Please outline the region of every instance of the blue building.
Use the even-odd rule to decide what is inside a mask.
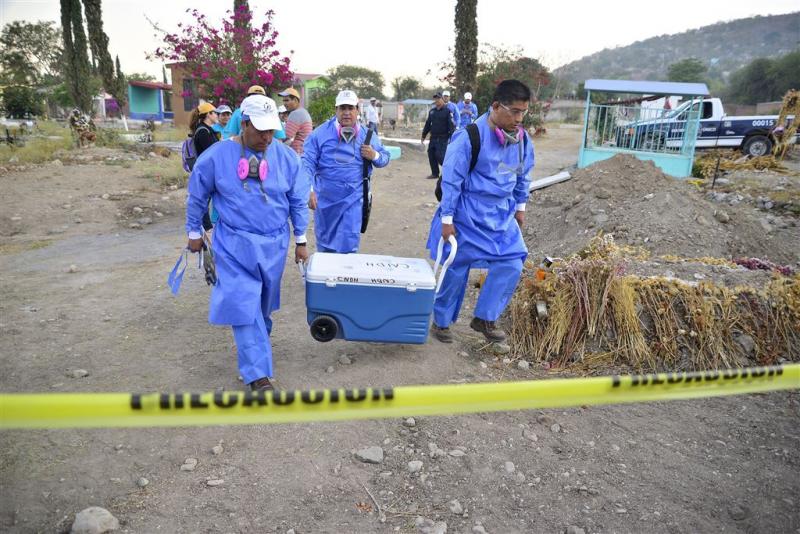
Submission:
[[[161,121],[173,119],[174,115],[171,106],[171,94],[172,86],[160,82],[138,81],[128,81],[128,103],[129,111],[128,116],[133,119]]]

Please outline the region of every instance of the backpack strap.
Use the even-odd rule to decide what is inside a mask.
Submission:
[[[473,171],[477,163],[479,155],[481,142],[477,124],[471,123],[465,127],[468,134],[471,148],[471,157],[470,161],[469,172]],[[439,202],[441,202],[442,196],[442,177],[440,176],[436,183],[435,192],[435,196]]]
[[[465,127],[469,137],[471,148],[471,157],[469,169],[470,173],[474,169],[477,163],[479,155],[481,142],[477,124],[471,123]]]

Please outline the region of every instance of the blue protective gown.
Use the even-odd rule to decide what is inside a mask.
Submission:
[[[447,150],[442,173],[442,200],[432,220],[427,247],[434,258],[442,229],[441,216],[452,216],[458,242],[458,248],[455,260],[449,269],[434,305],[434,322],[442,328],[456,321],[468,280],[469,269],[473,266],[488,267],[489,272],[475,310],[475,316],[490,321],[497,320],[507,304],[516,286],[527,251],[520,229],[514,217],[518,206],[527,202],[530,182],[528,175],[534,165],[533,142],[528,138],[518,144],[501,145],[487,123],[488,113],[476,120],[481,140],[481,147],[475,168],[470,173],[471,149],[468,133],[462,129],[455,133]],[[449,253],[449,245],[445,245],[445,255]]]
[[[314,214],[316,243],[318,251],[344,253],[356,253],[359,247],[363,197],[363,159],[359,150],[365,140],[367,131],[363,126],[359,128],[354,140],[348,143],[339,137],[337,129],[337,122],[334,117],[316,128],[304,143],[303,166],[311,180],[317,199],[317,207]],[[378,160],[371,162],[374,167],[385,167],[389,162],[390,156],[377,135],[373,135],[370,144],[379,155]]]
[[[267,150],[268,174],[263,184],[267,197],[266,202],[256,179],[240,180],[236,174],[242,146],[236,141],[224,141],[213,145],[199,157],[189,178],[186,220],[186,232],[202,232],[201,218],[211,198],[220,218],[213,234],[213,249],[218,280],[211,292],[209,311],[209,323],[232,326],[237,345],[240,372],[246,384],[262,377],[272,377],[272,353],[269,338],[272,324],[269,315],[280,307],[280,284],[288,248],[290,219],[295,236],[305,235],[309,218],[307,205],[310,187],[308,179],[295,152],[281,143],[272,141]],[[246,148],[245,153],[248,158],[255,153]]]
[[[451,114],[451,117],[456,129],[459,129],[462,125],[460,124],[460,120],[459,111],[457,105],[451,101],[446,103],[446,105]]]
[[[457,104],[460,124],[460,127],[465,127],[473,122],[477,119],[478,115],[478,109],[475,103],[471,102],[467,105],[463,100]]]

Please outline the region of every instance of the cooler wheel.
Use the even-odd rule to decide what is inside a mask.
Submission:
[[[335,339],[338,332],[338,325],[336,321],[332,316],[323,315],[315,318],[310,325],[310,331],[313,338],[320,342],[327,342]]]

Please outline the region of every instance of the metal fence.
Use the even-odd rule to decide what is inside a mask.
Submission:
[[[585,148],[608,149],[619,151],[646,152],[650,153],[684,155],[693,154],[696,141],[701,102],[697,100],[690,100],[673,110],[636,105],[608,104],[590,104],[587,113],[587,123]]]

